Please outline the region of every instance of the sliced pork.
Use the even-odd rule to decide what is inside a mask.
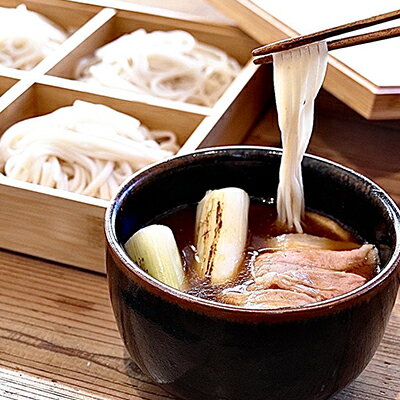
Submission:
[[[298,250],[279,251],[271,253],[265,253],[258,256],[254,264],[254,271],[255,275],[260,274],[262,270],[274,271],[274,266],[282,263],[287,264],[340,271],[355,273],[369,279],[373,276],[378,262],[378,257],[376,249],[372,245],[366,244],[357,249],[343,251],[323,250],[319,249],[313,250]]]
[[[254,308],[274,308],[300,306],[333,298],[349,292],[361,286],[374,275],[378,264],[378,257],[377,250],[371,245],[364,245],[354,249],[354,243],[346,242],[342,245],[336,241],[299,234],[290,234],[271,239],[269,249],[283,249],[273,252],[266,252],[258,256],[254,262],[252,271],[253,279],[247,284],[224,290],[220,299],[226,303]],[[333,248],[343,248],[347,250],[330,250]],[[295,248],[295,241],[301,244]],[[323,249],[324,245],[329,249]]]
[[[366,279],[359,275],[345,272],[327,270],[319,268],[312,268],[289,264],[276,264],[273,272],[268,272],[256,278],[253,286],[249,286],[247,290],[255,291],[267,288],[278,288],[308,295],[317,301],[326,300],[348,292],[360,286],[366,282]]]

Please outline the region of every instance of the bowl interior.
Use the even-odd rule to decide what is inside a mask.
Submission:
[[[154,166],[135,176],[122,188],[109,209],[108,217],[111,233],[120,251],[123,252],[123,244],[136,231],[145,225],[155,217],[181,205],[198,202],[204,195],[207,190],[230,186],[242,187],[251,196],[275,199],[277,188],[281,151],[273,148],[240,146],[205,150],[172,159]],[[376,245],[379,250],[382,268],[390,260],[398,257],[400,232],[398,211],[392,200],[374,183],[358,174],[326,160],[307,155],[303,161],[303,174],[306,208],[314,210],[331,217],[340,222],[358,234],[363,240]]]

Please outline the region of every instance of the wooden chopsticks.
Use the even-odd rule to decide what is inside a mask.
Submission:
[[[379,15],[331,28],[311,34],[299,36],[283,40],[259,47],[253,50],[252,55],[259,58],[254,59],[254,64],[262,64],[272,62],[272,53],[274,53],[302,46],[338,35],[385,22],[400,18],[400,10],[394,11]],[[332,50],[356,45],[385,39],[397,36],[400,36],[400,27],[394,27],[372,32],[334,40],[327,42],[328,50]]]

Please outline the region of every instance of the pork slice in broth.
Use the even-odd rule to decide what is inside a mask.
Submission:
[[[315,301],[321,301],[333,298],[355,289],[365,283],[366,279],[356,274],[319,268],[312,268],[290,264],[283,263],[273,265],[273,271],[267,271],[270,269],[260,267],[254,284],[249,286],[247,290],[254,291],[270,288],[277,288],[305,294],[315,299]]]
[[[252,267],[252,279],[246,284],[224,290],[220,296],[220,300],[226,303],[253,308],[274,308],[300,306],[333,298],[349,292],[363,285],[367,280],[373,276],[378,264],[378,257],[377,250],[371,245],[365,245],[354,249],[352,244],[343,243],[344,247],[348,246],[349,250],[339,250],[322,249],[321,245],[325,245],[329,248],[340,246],[336,242],[329,239],[319,238],[315,242],[316,248],[309,248],[310,235],[299,238],[300,242],[306,243],[305,247],[296,250],[292,249],[262,253],[255,260]],[[274,238],[276,244],[282,244],[282,239]],[[289,249],[294,242],[291,236]]]
[[[254,270],[256,275],[258,270],[268,268],[274,269],[274,265],[278,265],[282,263],[290,264],[300,266],[325,269],[353,273],[360,275],[365,278],[370,279],[375,273],[378,262],[378,256],[376,248],[370,244],[366,244],[357,249],[340,251],[316,249],[310,250],[295,250],[279,251],[272,253],[265,253],[258,256],[254,263]]]

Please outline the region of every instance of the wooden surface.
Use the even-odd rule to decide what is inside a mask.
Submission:
[[[172,398],[152,383],[129,361],[116,328],[109,302],[106,278],[102,275],[28,257],[5,251],[0,251],[0,400],[114,400],[129,399],[158,400]],[[322,155],[351,167],[376,180],[400,203],[400,129],[398,121],[368,122],[323,91],[318,100],[316,128],[310,149],[312,153]],[[360,377],[347,388],[332,399],[337,400],[400,400],[400,297],[398,299],[385,336],[374,358]],[[246,143],[269,145],[279,144],[275,111],[270,107],[265,116],[254,128]]]
[[[159,400],[171,397],[149,381],[129,360],[118,334],[109,303],[106,277],[99,275],[45,262],[6,252],[0,252],[0,400],[43,400],[114,400],[127,399]],[[400,326],[400,302],[399,298],[383,341],[371,363],[358,379],[340,394],[334,397],[335,400],[398,400],[400,396],[400,356],[399,352]]]
[[[130,362],[117,331],[109,302],[106,278],[102,275],[0,250],[0,400],[160,400],[173,398],[152,383]],[[315,130],[309,152],[330,158],[369,176],[386,189],[399,204],[400,200],[400,121],[368,122],[323,91],[319,97]],[[396,305],[383,341],[373,359],[361,376],[332,400],[400,400],[400,297]],[[279,139],[274,108],[269,107],[264,117],[253,129],[247,140],[248,144],[279,145]]]

